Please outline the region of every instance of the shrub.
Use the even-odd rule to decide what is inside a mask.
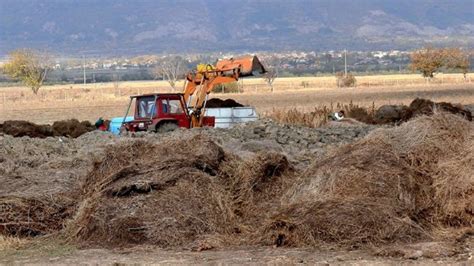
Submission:
[[[337,83],[337,87],[355,87],[356,85],[356,79],[354,75],[348,72],[346,76],[343,72],[338,72],[336,75]]]

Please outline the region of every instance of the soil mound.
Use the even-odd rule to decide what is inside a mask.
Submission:
[[[462,105],[456,106],[450,103],[444,102],[435,103],[435,102],[425,99],[417,98],[412,101],[409,107],[410,111],[412,112],[412,116],[427,115],[432,115],[437,110],[459,115],[472,122],[472,115],[470,111],[465,109]]]
[[[80,136],[85,133],[95,130],[95,127],[88,121],[84,121],[80,122],[75,119],[70,119],[72,120],[55,121],[52,126],[50,125],[38,125],[27,121],[17,120],[12,120],[6,121],[2,124],[0,124],[0,132],[15,137],[22,137],[27,136],[33,138],[43,138],[57,136],[62,136],[76,138]]]
[[[238,107],[242,107],[245,106],[241,104],[232,99],[230,99],[222,100],[218,98],[214,98],[207,101],[206,106],[208,108],[227,108]]]
[[[9,135],[16,137],[21,137],[26,136],[36,138],[43,138],[51,136],[54,134],[51,126],[47,125],[37,125],[33,123],[27,121],[15,120],[10,120],[4,122],[1,128],[3,133]]]
[[[262,234],[267,244],[287,245],[291,246],[316,245],[325,242],[354,246],[372,243],[382,243],[398,241],[409,241],[436,237],[439,231],[449,236],[449,228],[471,228],[474,223],[474,125],[458,116],[444,113],[436,113],[430,117],[422,116],[395,128],[375,130],[363,139],[335,150],[327,157],[316,161],[303,173],[300,178],[284,197],[285,203],[281,209],[267,224]]]
[[[408,121],[413,115],[413,114],[409,107],[402,105],[384,105],[377,109],[377,110],[374,117],[375,123],[382,124],[399,123],[397,122]]]
[[[76,119],[69,119],[71,120],[67,120],[57,121],[53,123],[52,128],[55,136],[65,136],[69,137],[76,138],[88,132],[95,130],[95,127],[88,121],[84,121],[80,122]]]
[[[442,111],[447,112],[458,115],[472,122],[472,115],[470,111],[466,108],[461,105],[457,106],[450,103],[442,102],[436,103],[430,100],[419,98],[417,98],[411,102],[409,106],[399,105],[385,105],[380,107],[375,113],[374,118],[374,122],[377,124],[385,124],[405,122],[413,118],[418,116],[425,115],[429,116],[433,115],[435,111]],[[365,122],[357,118],[360,121]]]

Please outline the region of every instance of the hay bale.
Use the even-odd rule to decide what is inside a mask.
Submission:
[[[267,238],[266,243],[283,242],[287,239],[289,245],[312,245],[317,240],[349,245],[390,242],[435,237],[437,229],[462,226],[469,227],[474,224],[474,214],[471,209],[474,198],[474,174],[473,163],[474,125],[457,116],[444,113],[436,113],[431,117],[420,117],[395,128],[376,130],[361,140],[335,150],[327,157],[317,161],[303,173],[295,186],[289,190],[284,200],[286,206],[268,222],[263,232]],[[286,233],[279,233],[283,228]]]

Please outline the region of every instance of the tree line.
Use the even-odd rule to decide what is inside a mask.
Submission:
[[[46,52],[30,49],[18,49],[9,53],[9,60],[2,67],[1,71],[14,80],[20,81],[26,86],[30,87],[36,95],[44,83],[53,68],[53,63],[52,56]],[[439,48],[428,46],[412,52],[410,55],[411,62],[409,68],[414,72],[420,73],[426,78],[430,79],[434,78],[436,73],[444,69],[447,70],[460,71],[467,79],[467,74],[470,68],[470,60],[471,52],[463,50],[459,48]],[[161,79],[166,80],[173,89],[176,89],[177,80],[181,79],[184,75],[188,68],[184,59],[178,56],[171,56],[163,60],[151,70],[151,76],[155,79]],[[269,87],[273,90],[273,83],[279,75],[281,71],[281,61],[276,60],[265,62],[269,72],[263,77]],[[342,87],[349,86],[355,86],[356,79],[352,73],[345,74],[337,73],[336,77],[339,83]]]

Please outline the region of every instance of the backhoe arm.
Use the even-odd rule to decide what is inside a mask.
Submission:
[[[238,81],[240,77],[253,76],[257,73],[263,74],[267,72],[256,56],[248,56],[236,59],[222,60],[218,61],[216,67],[209,65],[198,65],[197,70],[189,73],[186,76],[184,92],[184,99],[188,106],[192,106],[191,117],[192,127],[201,127],[203,121],[207,99],[207,95],[217,86],[222,84],[234,82]]]

